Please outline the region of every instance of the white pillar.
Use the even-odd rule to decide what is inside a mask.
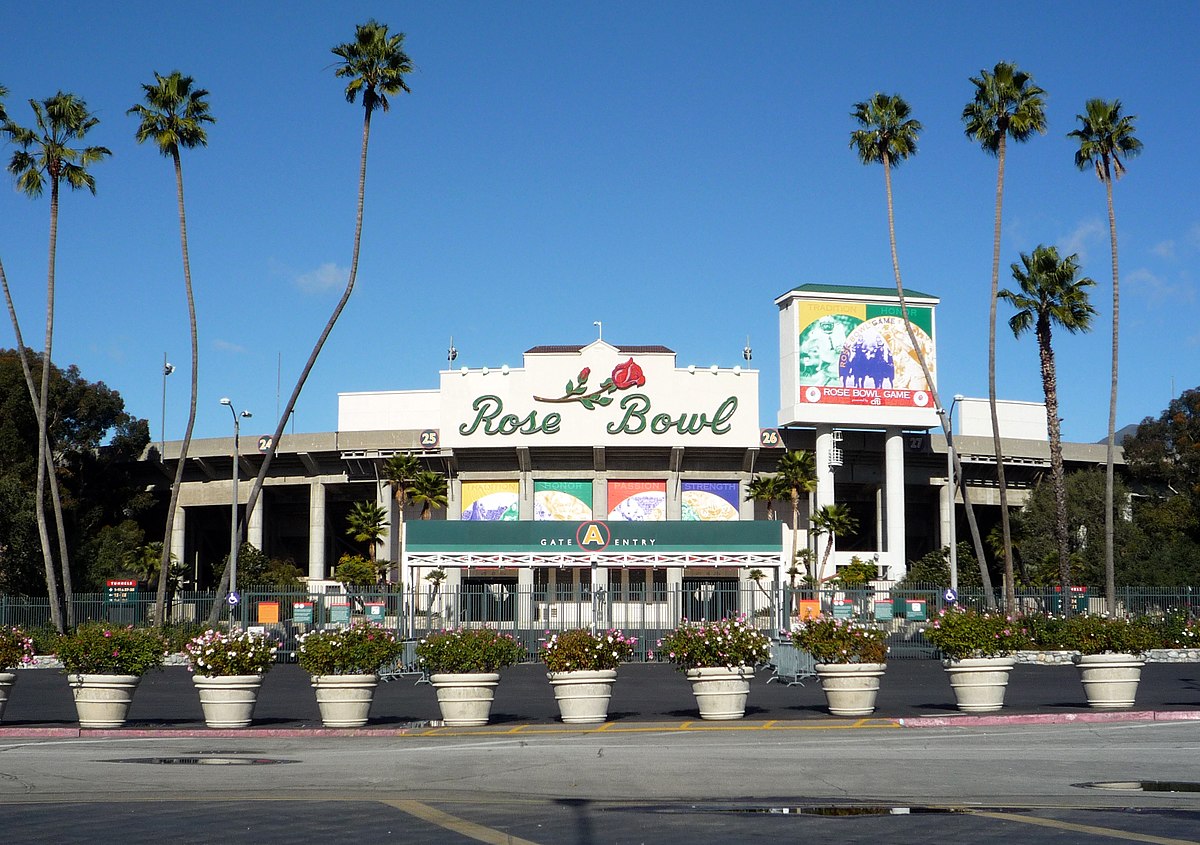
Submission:
[[[817,480],[817,487],[815,497],[816,509],[835,504],[834,470],[830,463],[831,453],[834,445],[833,440],[832,427],[828,425],[817,425],[816,430],[816,443],[815,456]]]
[[[885,434],[886,438],[885,453],[886,472],[885,477],[886,499],[887,559],[889,566],[889,578],[896,580],[902,578],[906,570],[905,532],[904,443],[902,432],[897,428],[887,428]]]
[[[264,551],[263,546],[263,526],[264,500],[265,496],[260,493],[255,505],[254,511],[247,516],[246,541],[260,551]]]
[[[325,486],[319,481],[312,481],[310,485],[309,530],[309,555],[308,578],[312,580],[323,580],[325,576]]]
[[[528,566],[523,566],[518,569],[518,578],[516,602],[516,622],[519,628],[526,629],[532,626],[534,615],[534,576],[533,569]]]
[[[182,505],[177,505],[172,524],[172,535],[170,553],[172,558],[179,563],[186,566],[186,510]],[[193,577],[197,579],[195,588],[198,588],[198,573],[194,573]]]

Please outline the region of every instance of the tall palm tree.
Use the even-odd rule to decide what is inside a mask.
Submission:
[[[361,92],[364,111],[353,249],[346,287],[311,352],[284,407],[258,473],[248,494],[246,513],[252,513],[283,435],[285,426],[324,344],[349,299],[355,285],[360,251],[364,204],[367,157],[372,115],[377,109],[390,110],[388,96],[410,91],[404,77],[414,69],[403,48],[404,33],[389,34],[388,27],[372,19],[357,26],[354,40],[334,47],[331,51],[340,59],[334,76],[349,79],[345,89],[346,101],[353,104]],[[221,601],[228,586],[228,577],[223,577],[209,619],[210,624],[215,624]]]
[[[383,465],[382,476],[392,489],[397,506],[397,526],[396,530],[397,548],[396,568],[399,572],[403,572],[403,538],[404,508],[409,499],[411,481],[421,470],[420,462],[416,456],[406,453],[397,453],[387,459]]]
[[[825,535],[827,539],[826,546],[816,576],[818,583],[822,578],[836,539],[847,536],[857,530],[858,522],[851,514],[848,508],[844,505],[833,504],[825,506],[819,509],[812,515],[811,520],[814,533],[818,535]]]
[[[802,493],[806,495],[816,489],[817,482],[815,460],[813,454],[805,450],[792,450],[782,455],[778,464],[778,476],[781,486],[786,490],[792,504],[793,550],[793,563],[799,551],[799,501]]]
[[[762,502],[766,504],[768,521],[776,519],[774,502],[790,497],[790,490],[780,476],[767,474],[755,476],[747,485],[745,498],[749,501]]]
[[[991,72],[982,69],[979,76],[969,79],[975,87],[974,99],[964,107],[962,114],[966,135],[981,145],[986,153],[996,156],[998,163],[994,221],[993,253],[989,315],[989,343],[988,364],[989,396],[994,450],[996,459],[1004,553],[1006,613],[1015,613],[1015,588],[1013,568],[1011,532],[1008,508],[1003,456],[997,408],[996,381],[996,329],[1003,192],[1007,144],[1009,137],[1015,142],[1025,142],[1036,133],[1046,133],[1045,91],[1035,84],[1031,76],[1010,63],[999,61]]]
[[[901,96],[876,93],[868,100],[856,103],[851,115],[861,127],[851,133],[850,147],[855,150],[864,165],[882,163],[884,172],[889,239],[892,263],[901,313],[911,345],[915,353],[934,407],[940,419],[947,442],[947,447],[957,460],[957,453],[953,448],[953,433],[949,417],[941,403],[921,345],[918,341],[908,313],[896,246],[891,169],[916,154],[918,136],[923,127],[920,122],[910,117],[911,108]],[[961,492],[989,605],[994,601],[990,580],[982,550],[982,542],[966,485],[963,480]],[[960,465],[956,471],[956,478],[963,479]],[[953,489],[950,494],[953,505]]]
[[[39,530],[53,609],[57,596],[53,558],[46,526],[44,500],[48,462],[51,458],[48,423],[48,400],[53,341],[55,286],[55,268],[60,188],[63,181],[73,190],[84,188],[95,194],[95,180],[87,168],[112,154],[103,146],[75,147],[100,121],[89,112],[85,101],[72,94],[60,91],[46,100],[29,100],[35,119],[35,128],[21,127],[10,120],[5,122],[3,129],[17,148],[7,168],[16,178],[18,188],[32,198],[40,198],[48,182],[50,189],[50,225],[48,258],[46,323],[40,388],[36,398],[39,433],[36,493]],[[65,536],[60,532],[60,553],[63,576],[63,590],[70,622],[73,616],[70,564],[66,555]],[[51,481],[56,512],[61,512],[56,483]],[[52,610],[52,621],[62,630],[62,618]]]
[[[1052,327],[1057,325],[1071,333],[1087,331],[1096,312],[1090,303],[1087,288],[1096,284],[1090,277],[1076,278],[1079,268],[1076,254],[1061,259],[1056,248],[1039,245],[1031,255],[1022,253],[1020,265],[1012,263],[1011,271],[1020,288],[1019,293],[1004,289],[997,294],[1017,310],[1009,320],[1009,326],[1017,338],[1032,328],[1037,340],[1048,427],[1052,477],[1056,511],[1056,530],[1059,560],[1060,586],[1064,597],[1071,595],[1070,555],[1064,466],[1063,462],[1054,352],[1052,346]],[[1064,601],[1064,607],[1069,614],[1069,602]]]
[[[1098,177],[1105,187],[1110,234],[1113,298],[1112,321],[1112,356],[1106,466],[1105,567],[1105,594],[1108,608],[1115,608],[1114,525],[1114,462],[1118,375],[1119,296],[1118,248],[1112,188],[1113,182],[1126,171],[1122,159],[1136,156],[1144,145],[1134,136],[1136,116],[1123,114],[1120,100],[1108,101],[1092,99],[1086,102],[1084,115],[1076,115],[1081,127],[1067,134],[1078,140],[1079,148],[1075,154],[1075,164],[1082,171],[1093,165]]]
[[[347,535],[357,542],[369,544],[369,558],[374,563],[377,559],[377,545],[383,542],[382,538],[388,531],[387,511],[374,501],[366,500],[355,502],[347,516]]]
[[[135,136],[138,143],[152,140],[162,155],[171,158],[174,167],[183,269],[191,342],[191,383],[189,413],[169,500],[164,529],[154,617],[160,625],[166,625],[165,606],[174,521],[196,415],[198,388],[198,334],[190,266],[180,150],[208,145],[204,124],[216,122],[209,112],[208,90],[194,87],[194,80],[176,70],[164,77],[155,71],[155,84],[142,84],[146,104],[133,105],[126,113],[139,117],[139,124]]]
[[[414,476],[410,492],[411,500],[422,507],[420,518],[424,520],[432,519],[432,510],[446,507],[448,499],[446,478],[440,473],[435,471],[423,471]]]

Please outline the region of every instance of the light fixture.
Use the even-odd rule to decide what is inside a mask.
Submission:
[[[483,366],[481,370],[481,374],[485,376],[489,374],[490,370],[487,366]]]
[[[694,364],[690,364],[692,365],[688,365],[687,370],[689,374],[693,374],[696,372],[696,368]]]
[[[462,366],[460,370],[461,375],[465,376],[468,375],[469,369],[467,366]]]
[[[733,374],[736,376],[740,376],[742,369],[740,365],[735,365],[732,369]]]
[[[455,347],[453,343],[453,338],[451,335],[450,340],[450,344],[448,350],[448,362],[452,364],[456,359],[458,355],[458,351]]]
[[[751,336],[747,335],[746,345],[742,352],[743,356],[746,361],[750,361],[752,358],[752,350],[750,344],[750,337]]]
[[[501,366],[501,374],[505,376],[509,374],[510,370],[509,365],[505,364]]]
[[[715,375],[718,373],[718,365],[714,364],[709,367],[711,373]]]

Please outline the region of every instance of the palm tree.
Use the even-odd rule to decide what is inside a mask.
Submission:
[[[396,537],[398,542],[396,567],[403,572],[403,532],[404,508],[409,499],[411,481],[421,469],[420,461],[413,455],[406,453],[398,453],[391,456],[384,462],[382,476],[391,487],[397,506],[397,522]]]
[[[918,341],[908,313],[896,246],[891,170],[904,160],[916,154],[918,136],[923,127],[920,122],[910,117],[911,108],[901,96],[876,93],[868,100],[856,104],[851,115],[861,127],[851,133],[850,147],[855,150],[863,164],[882,163],[884,172],[889,239],[892,263],[901,313],[912,348],[915,353],[934,407],[941,421],[948,448],[957,462],[957,453],[953,448],[953,433],[949,418],[940,400],[921,345]],[[982,548],[982,542],[965,481],[961,485],[961,492],[985,587],[985,595],[990,607],[994,600]],[[960,465],[956,471],[956,478],[963,479]]]
[[[793,560],[799,551],[798,539],[799,535],[799,505],[801,493],[808,494],[815,490],[817,485],[815,461],[812,453],[802,450],[787,451],[780,459],[778,465],[778,481],[787,492],[792,504],[793,550]]]
[[[422,471],[413,478],[410,490],[411,501],[422,506],[420,518],[424,520],[432,519],[432,510],[447,507],[447,483],[445,478],[441,473],[434,471]]]
[[[284,407],[258,473],[248,494],[246,513],[252,513],[283,435],[285,426],[323,346],[349,299],[355,285],[360,251],[364,204],[368,147],[372,114],[376,109],[389,110],[388,96],[410,91],[404,77],[412,71],[412,64],[403,49],[404,33],[389,34],[387,26],[372,20],[357,26],[355,40],[333,47],[332,51],[340,60],[334,75],[339,78],[350,78],[345,90],[346,101],[353,104],[361,92],[364,111],[358,185],[355,229],[350,267],[346,287],[311,352]],[[209,624],[215,624],[221,602],[228,587],[228,579],[223,577],[217,591],[217,599],[209,616]]]
[[[1078,270],[1077,254],[1060,259],[1057,248],[1039,245],[1031,255],[1021,254],[1021,264],[1011,264],[1012,275],[1020,287],[1020,291],[1001,290],[998,295],[1017,310],[1008,322],[1016,338],[1033,328],[1037,340],[1049,435],[1052,481],[1054,487],[1060,582],[1063,596],[1071,595],[1069,535],[1054,352],[1052,346],[1052,327],[1056,324],[1072,333],[1090,330],[1091,317],[1096,313],[1089,301],[1087,289],[1096,283],[1089,277],[1076,278]]]
[[[1110,236],[1113,294],[1112,327],[1112,358],[1106,466],[1105,566],[1105,590],[1108,607],[1115,608],[1114,527],[1114,462],[1118,375],[1119,297],[1118,248],[1112,189],[1113,181],[1121,176],[1126,169],[1121,159],[1136,156],[1144,145],[1134,136],[1136,116],[1121,114],[1122,106],[1120,100],[1108,101],[1093,98],[1085,104],[1086,115],[1076,115],[1082,126],[1067,135],[1078,140],[1079,148],[1075,155],[1076,166],[1083,171],[1093,165],[1098,177],[1105,187]]]
[[[89,112],[85,101],[71,94],[60,91],[43,101],[29,100],[35,119],[35,128],[25,128],[7,120],[3,128],[17,148],[7,168],[16,178],[18,188],[32,198],[40,198],[48,181],[50,188],[50,226],[48,258],[46,324],[40,389],[36,398],[39,433],[36,491],[38,524],[52,605],[52,621],[62,631],[62,620],[54,608],[57,602],[57,587],[44,510],[47,463],[51,461],[48,422],[48,398],[53,344],[56,248],[60,187],[64,181],[72,190],[85,188],[95,194],[95,180],[87,168],[112,154],[103,146],[73,147],[100,121]],[[60,519],[60,554],[63,573],[63,589],[69,622],[73,620],[70,566]],[[51,481],[56,513],[62,512],[56,483]]]
[[[776,519],[774,502],[790,497],[790,490],[778,475],[756,475],[747,485],[745,499],[749,501],[762,502],[766,504],[768,521]]]
[[[432,586],[429,597],[426,614],[427,630],[432,630],[432,619],[437,597],[439,593],[441,585],[447,577],[447,571],[443,568],[439,567],[431,571],[425,576],[425,580],[429,581]]]
[[[817,573],[817,582],[821,580],[835,543],[835,538],[840,538],[856,532],[859,523],[851,514],[848,508],[844,505],[833,504],[825,506],[819,509],[812,515],[811,520],[814,533],[819,536],[823,534],[827,536],[826,546]]]
[[[996,63],[992,73],[982,69],[979,76],[970,79],[976,90],[973,101],[965,106],[962,113],[966,135],[981,145],[985,152],[996,156],[998,160],[989,320],[989,396],[994,450],[996,459],[1004,553],[1006,613],[1015,613],[1015,592],[1011,536],[1002,448],[997,409],[995,349],[1003,191],[1007,143],[1010,136],[1014,142],[1026,142],[1035,132],[1044,134],[1046,130],[1044,90],[1035,85],[1031,76],[1007,62]]]
[[[366,500],[355,502],[347,516],[347,535],[357,542],[369,544],[369,559],[374,563],[377,558],[377,545],[383,542],[383,538],[389,528],[385,509],[373,501]]]
[[[164,529],[154,617],[165,625],[165,605],[174,520],[196,416],[198,387],[198,334],[190,266],[180,150],[208,145],[204,124],[216,122],[209,112],[208,90],[193,87],[195,81],[177,70],[165,77],[155,72],[155,84],[142,84],[146,103],[134,105],[126,113],[138,116],[140,121],[135,136],[138,144],[152,139],[160,153],[172,160],[175,176],[185,291],[188,310],[191,344],[191,384],[189,414],[170,495]]]

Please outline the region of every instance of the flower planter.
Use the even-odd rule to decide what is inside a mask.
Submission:
[[[552,672],[547,674],[558,704],[562,721],[568,724],[602,723],[607,720],[608,707],[617,670],[575,670],[562,672]]]
[[[873,713],[881,678],[886,670],[886,663],[816,663],[815,669],[826,696],[829,712],[838,716],[864,716]]]
[[[250,725],[257,698],[263,679],[262,674],[223,676],[207,676],[196,674],[192,679],[198,692],[207,727],[215,728],[242,728]]]
[[[1096,709],[1116,709],[1130,707],[1134,704],[1142,667],[1145,662],[1143,655],[1105,653],[1090,655],[1080,655],[1075,660],[1089,706]]]
[[[68,680],[75,702],[80,728],[120,728],[125,722],[134,692],[140,680],[140,676],[130,675],[87,674],[69,674]]]
[[[367,723],[374,693],[378,683],[378,674],[348,674],[344,675],[320,675],[312,677],[312,685],[316,692],[316,698],[324,726],[334,728],[349,728],[362,727]]]
[[[734,667],[705,667],[688,669],[686,673],[698,706],[700,717],[706,720],[736,720],[744,716],[751,678],[754,674],[754,666],[738,666]]]
[[[987,658],[968,658],[942,661],[955,696],[959,710],[970,713],[991,712],[1002,708],[1010,672],[1014,665],[1014,660],[1008,656]]]
[[[435,688],[445,726],[479,726],[487,724],[494,696],[494,692],[501,676],[497,673],[438,673],[430,675],[430,682]]]
[[[11,672],[0,672],[0,719],[2,719],[3,715],[11,689],[17,677],[15,673]]]

